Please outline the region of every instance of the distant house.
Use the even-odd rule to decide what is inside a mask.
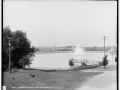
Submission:
[[[117,54],[117,49],[115,49],[114,47],[110,49],[107,51],[111,54]]]
[[[65,49],[71,51],[73,51],[75,47],[76,46],[65,46]]]

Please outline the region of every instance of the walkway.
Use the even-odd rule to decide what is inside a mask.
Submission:
[[[96,76],[94,76],[94,77],[89,79],[89,80],[85,85],[80,88],[76,89],[77,90],[117,90],[116,76],[116,71],[104,71],[104,73],[100,75]]]

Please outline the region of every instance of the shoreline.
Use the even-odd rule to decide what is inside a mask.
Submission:
[[[56,53],[74,53],[76,51],[44,51],[42,52],[37,52],[34,54],[43,54]],[[85,52],[98,53],[104,53],[104,51],[85,51]],[[108,53],[110,52],[105,52]]]

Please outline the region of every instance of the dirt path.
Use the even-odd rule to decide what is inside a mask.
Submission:
[[[76,89],[77,90],[117,90],[116,76],[116,71],[106,71],[102,74],[97,76],[93,76],[95,77],[89,79],[89,80],[85,85],[80,88]]]

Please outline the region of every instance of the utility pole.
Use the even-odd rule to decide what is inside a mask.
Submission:
[[[11,74],[11,59],[10,48],[11,45],[10,40],[11,38],[10,37],[8,38],[9,42],[9,71]]]
[[[105,39],[103,39],[104,41],[104,58],[105,56],[105,42],[106,38],[109,38],[105,36],[102,36],[104,37],[100,37]]]

